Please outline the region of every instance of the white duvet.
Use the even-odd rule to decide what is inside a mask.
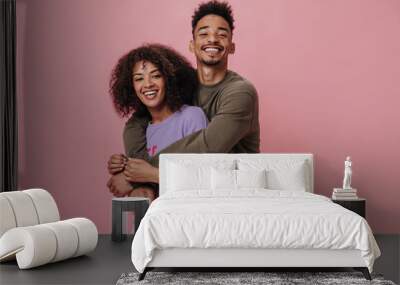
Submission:
[[[374,261],[380,255],[380,251],[373,236],[370,228],[365,219],[354,213],[332,202],[326,197],[305,192],[247,189],[241,191],[228,192],[208,193],[195,191],[173,192],[165,194],[154,201],[141,222],[133,241],[132,248],[132,261],[136,269],[141,273],[152,258],[155,249],[176,248],[258,248],[347,249],[359,249],[371,273]]]

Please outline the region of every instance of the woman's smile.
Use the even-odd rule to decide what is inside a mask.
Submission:
[[[147,99],[151,99],[150,100],[155,98],[158,92],[158,90],[150,90],[152,91],[147,91],[143,92],[143,94]]]

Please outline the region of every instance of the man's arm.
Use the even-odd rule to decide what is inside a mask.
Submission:
[[[143,117],[139,117],[134,114],[131,117],[127,122],[124,129],[123,134],[123,138],[125,150],[126,155],[131,158],[139,158],[144,160],[149,161],[150,158],[147,152],[146,145],[147,145],[146,140],[146,129],[150,119]]]
[[[241,139],[247,135],[251,128],[258,104],[257,93],[253,88],[242,88],[233,85],[226,93],[221,95],[217,113],[206,128],[190,135],[178,141],[164,149],[150,160],[151,165],[158,165],[159,153],[223,153],[230,152],[233,148]]]
[[[123,134],[123,138],[125,150],[126,155],[130,158],[137,158],[142,159],[146,161],[150,160],[146,147],[147,146],[146,137],[146,129],[150,119],[143,117],[139,117],[134,114],[131,117],[127,122],[124,129]],[[139,188],[147,188],[149,187],[154,190],[158,188],[155,183],[149,183],[131,182],[133,189]],[[158,164],[155,166],[158,167]]]

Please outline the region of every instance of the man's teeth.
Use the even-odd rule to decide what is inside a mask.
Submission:
[[[205,51],[208,52],[217,52],[220,50],[216,48],[206,48]]]

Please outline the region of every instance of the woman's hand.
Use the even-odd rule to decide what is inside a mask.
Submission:
[[[135,159],[129,158],[125,166],[125,169],[123,173],[128,181],[133,182],[150,182],[159,183],[159,173],[158,168],[154,167],[146,161],[141,159]]]
[[[110,192],[116,197],[123,197],[130,194],[131,193],[133,189],[131,184],[126,180],[124,175],[122,174],[124,173],[118,173],[120,174],[112,175],[107,184],[107,188],[108,187]]]
[[[118,173],[124,170],[127,160],[128,160],[126,156],[122,154],[113,154],[108,161],[108,169],[109,173],[113,175]]]

